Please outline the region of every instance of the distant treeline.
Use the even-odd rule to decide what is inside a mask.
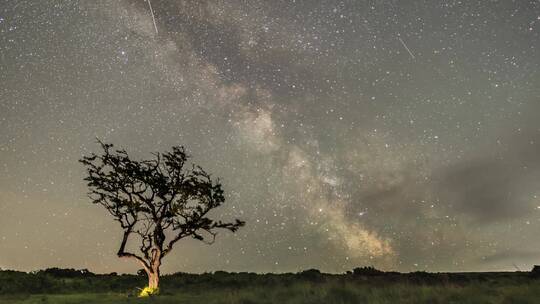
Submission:
[[[371,267],[362,267],[356,268],[343,274],[334,274],[322,273],[316,269],[311,269],[295,273],[272,274],[274,273],[261,274],[245,272],[233,272],[217,271],[212,273],[194,274],[180,272],[163,276],[161,280],[161,286],[163,290],[179,290],[184,289],[204,291],[208,288],[226,288],[231,289],[258,286],[264,287],[283,286],[301,282],[317,283],[347,283],[352,282],[375,286],[379,286],[390,283],[398,283],[424,285],[435,285],[442,284],[465,285],[477,282],[503,282],[507,280],[515,283],[526,282],[540,278],[540,267],[536,266],[531,272],[494,272],[462,273],[430,273],[421,271],[408,273],[390,272],[381,271]],[[34,294],[116,292],[124,292],[133,290],[135,286],[142,287],[147,283],[147,276],[142,272],[136,275],[111,273],[107,274],[96,274],[86,269],[79,270],[73,269],[50,268],[29,273],[10,270],[0,270],[0,294]]]

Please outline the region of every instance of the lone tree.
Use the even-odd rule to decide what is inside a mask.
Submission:
[[[138,161],[131,159],[126,151],[113,149],[113,145],[98,141],[104,151],[100,155],[92,153],[88,156],[84,156],[80,161],[86,168],[87,176],[84,180],[88,182],[89,196],[95,204],[102,205],[122,227],[123,235],[117,255],[122,258],[135,259],[143,268],[148,276],[148,288],[145,288],[147,294],[157,293],[162,259],[170,253],[177,242],[183,238],[190,237],[210,244],[214,242],[218,229],[222,228],[234,232],[246,223],[237,219],[232,223],[213,220],[208,217],[209,212],[223,204],[225,200],[222,186],[218,180],[213,180],[210,175],[199,166],[187,166],[186,162],[189,157],[182,146],[174,146],[170,152],[153,154],[153,159]],[[140,242],[139,253],[127,252],[126,245],[133,234]]]

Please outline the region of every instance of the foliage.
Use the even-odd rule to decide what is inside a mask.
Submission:
[[[55,267],[53,268],[48,268],[44,270],[41,270],[36,273],[41,274],[46,274],[57,277],[73,278],[78,277],[86,277],[94,275],[94,274],[87,269],[84,269],[78,270],[70,268],[71,269],[63,269]]]
[[[379,270],[378,270],[371,266],[366,266],[368,267],[358,267],[353,269],[353,274],[356,275],[371,276],[375,276],[384,274],[385,273]]]
[[[349,303],[525,303],[537,303],[540,296],[540,285],[538,280],[530,276],[528,272],[474,273],[434,273],[418,272],[401,274],[385,272],[376,276],[362,276],[350,274],[325,274],[313,268],[299,273],[269,274],[219,272],[199,274],[179,273],[162,276],[162,285],[166,290],[150,300],[155,303],[207,303],[211,304],[282,303],[342,304]],[[0,304],[23,303],[148,303],[143,299],[138,299],[138,294],[132,286],[145,286],[144,278],[136,275],[118,275],[88,274],[83,276],[71,277],[72,271],[55,270],[54,273],[64,273],[68,276],[59,276],[46,271],[28,273],[12,271],[0,271]]]
[[[170,253],[177,242],[184,238],[192,238],[208,243],[213,243],[219,228],[235,232],[245,223],[237,219],[231,223],[211,219],[208,215],[210,211],[220,206],[226,201],[221,183],[200,167],[195,165],[187,166],[188,157],[183,146],[174,146],[171,151],[163,153],[155,153],[153,159],[143,160],[132,160],[125,150],[114,149],[114,145],[98,141],[103,150],[101,154],[92,153],[79,161],[86,167],[87,175],[85,179],[88,183],[89,195],[93,203],[104,207],[124,231],[117,255],[121,257],[135,259],[143,268],[149,278],[149,286],[153,288],[158,286],[162,259]],[[132,236],[138,237],[139,245],[139,252],[127,252],[127,245]]]
[[[495,284],[484,282],[473,282],[465,286],[450,285],[446,284],[430,286],[399,283],[372,285],[360,281],[344,283],[339,281],[330,280],[322,283],[308,283],[300,281],[295,281],[291,284],[280,284],[269,286],[248,285],[244,287],[236,288],[203,286],[199,288],[179,288],[158,296],[147,299],[130,296],[127,292],[104,293],[84,293],[25,295],[16,295],[0,296],[0,303],[9,304],[54,303],[54,304],[93,303],[107,304],[120,303],[147,303],[151,302],[157,304],[187,303],[192,304],[266,304],[283,303],[298,304],[302,303],[317,304],[347,304],[352,303],[389,304],[400,303],[409,304],[458,303],[462,304],[485,303],[505,304],[510,303],[537,303],[540,296],[540,286],[531,282],[506,280],[499,281]]]
[[[540,265],[534,265],[533,269],[531,271],[530,275],[535,278],[540,278]]]

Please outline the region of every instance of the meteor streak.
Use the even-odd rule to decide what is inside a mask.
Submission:
[[[157,27],[155,18],[151,3],[151,2],[152,1],[148,0],[147,1],[149,5],[150,10],[152,17],[153,22],[156,33],[157,35],[158,33],[158,29]]]
[[[411,51],[407,46],[403,40],[399,37],[398,38],[400,42],[401,42],[404,47],[408,52],[412,58],[413,59],[415,59],[415,57]]]

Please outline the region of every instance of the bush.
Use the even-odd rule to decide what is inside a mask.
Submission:
[[[316,282],[320,282],[324,280],[324,277],[318,269],[309,269],[298,273],[297,275],[302,279],[304,279],[308,281]]]
[[[384,272],[376,269],[375,268],[371,266],[366,266],[368,267],[358,267],[353,269],[353,275],[360,276],[375,276],[384,275]]]
[[[534,265],[534,266],[530,273],[530,276],[534,278],[540,278],[540,265]]]

